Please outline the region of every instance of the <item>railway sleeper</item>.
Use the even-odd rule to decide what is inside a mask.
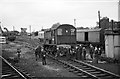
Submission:
[[[3,79],[6,78],[4,79],[12,78],[12,79],[16,78],[20,78],[20,75],[6,75],[2,76]]]
[[[10,74],[14,74],[9,71],[5,71],[7,72],[2,72],[2,75]]]
[[[74,72],[76,70],[74,69],[69,69],[70,72]]]
[[[81,64],[82,67],[87,68],[88,68],[88,66],[82,65]]]
[[[104,77],[109,75],[107,74],[95,74],[95,76],[100,77]]]
[[[101,79],[120,79],[120,78],[116,77],[115,77],[108,75],[109,76],[105,76],[101,77],[103,76],[99,77]]]
[[[65,65],[62,67],[67,68],[69,67]]]
[[[82,73],[77,73],[78,76],[82,76],[84,74]]]
[[[15,75],[17,73],[11,72],[2,72],[2,75]]]
[[[95,72],[97,70],[86,70],[84,71],[91,72]]]
[[[89,76],[85,75],[80,76],[83,78],[89,78]]]
[[[102,73],[97,71],[95,72],[89,72],[92,74],[98,74]]]
[[[86,70],[91,70],[91,68],[83,68]]]
[[[74,73],[81,73],[77,70],[75,70]]]
[[[71,68],[75,70],[78,70],[79,72],[82,72],[84,74],[80,76],[83,76],[83,78],[85,78],[89,76],[90,78],[98,79],[96,78],[97,77],[87,72],[82,69],[79,68],[71,64],[67,63],[66,61],[59,60],[57,59],[57,61],[58,61],[64,64],[64,65],[68,66],[68,69],[71,69]],[[52,57],[50,57],[56,60],[55,58]],[[84,67],[89,67],[84,65]],[[88,75],[86,76],[86,75]],[[82,65],[81,65],[82,66]],[[83,75],[84,75],[84,76]]]
[[[111,76],[115,76],[113,77],[120,79],[120,76],[113,73],[100,68],[94,66],[84,62],[76,60],[72,60],[78,62],[81,64],[82,62],[83,65],[87,65],[90,66],[90,67],[103,72],[103,73],[107,72],[105,73],[111,74]]]

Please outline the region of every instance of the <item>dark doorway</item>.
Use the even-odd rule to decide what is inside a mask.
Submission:
[[[88,32],[85,32],[85,41],[88,41]]]
[[[49,44],[52,44],[52,40],[49,40]]]

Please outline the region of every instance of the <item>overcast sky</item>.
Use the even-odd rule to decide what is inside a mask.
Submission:
[[[61,24],[70,24],[74,25],[74,19],[76,19],[76,27],[82,27],[80,26],[87,27],[92,27],[96,26],[96,21],[98,21],[98,11],[99,9],[101,13],[101,17],[105,17],[106,16],[110,18],[110,20],[112,19],[118,21],[118,0],[0,0],[0,20],[2,23],[2,27],[6,27],[9,29],[7,30],[12,30],[14,25],[16,30],[20,31],[20,28],[23,27],[28,29],[27,31],[29,32],[29,25],[31,25],[32,29],[32,31],[36,31],[41,30],[42,26],[44,28],[49,28],[54,24],[58,22]]]

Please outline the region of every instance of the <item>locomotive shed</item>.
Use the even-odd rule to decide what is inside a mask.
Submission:
[[[35,43],[38,41],[34,39],[28,40],[23,39],[25,40],[23,41],[15,41],[14,43],[10,43],[5,45],[4,44],[2,49],[4,49],[5,47],[6,51],[11,52],[13,53],[9,53],[10,54],[12,55],[9,55],[10,56],[13,55],[11,56],[15,56],[15,52],[17,47],[21,47],[22,53],[21,59],[19,63],[16,63],[17,68],[18,67],[23,71],[24,71],[32,76],[39,78],[40,77],[80,77],[74,74],[75,73],[70,72],[61,65],[60,65],[56,63],[50,59],[47,59],[47,65],[45,66],[44,67],[41,63],[41,59],[38,59],[38,61],[35,61],[35,57],[33,52],[35,52],[30,48],[34,48],[38,43]],[[118,70],[117,69],[117,67],[115,66],[111,66],[112,67],[107,70],[111,69],[111,73],[112,71],[114,74],[114,72],[116,73],[114,70]],[[114,69],[113,71],[112,68],[114,67]],[[99,66],[99,67],[103,67],[101,66],[103,65]],[[102,68],[105,69],[105,68],[106,67]],[[7,52],[7,56],[8,54]]]

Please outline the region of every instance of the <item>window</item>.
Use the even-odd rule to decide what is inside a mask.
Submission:
[[[71,29],[71,35],[75,35],[75,29]]]
[[[62,35],[62,29],[58,29],[58,35]]]

